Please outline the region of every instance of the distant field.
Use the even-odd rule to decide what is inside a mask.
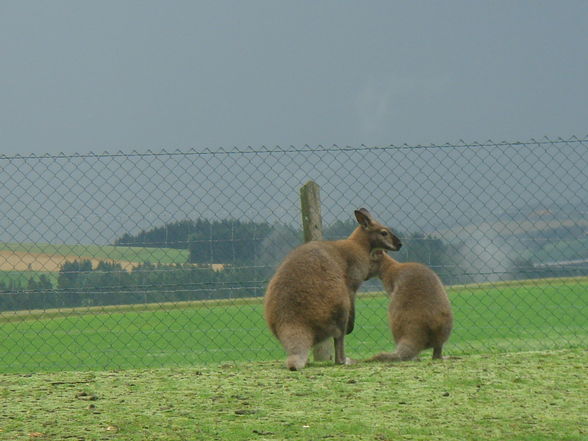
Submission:
[[[512,235],[543,231],[556,228],[581,226],[588,227],[588,220],[576,218],[577,219],[541,220],[537,219],[520,221],[518,220],[508,220],[492,222],[486,222],[464,226],[459,226],[452,229],[439,230],[434,233],[446,240],[451,240],[465,236],[475,237],[475,233],[482,231],[489,231],[503,237],[507,237]]]
[[[75,256],[87,258],[115,260],[144,263],[145,262],[170,264],[175,263],[186,263],[189,256],[189,251],[169,248],[127,247],[88,245],[46,244],[6,243],[0,243],[0,252],[27,253],[38,255],[61,256]],[[0,266],[3,260],[0,259]]]
[[[12,281],[20,285],[25,285],[30,278],[38,279],[39,275],[44,274],[55,284],[56,280],[56,274],[65,261],[90,260],[95,267],[100,260],[114,261],[120,263],[122,267],[128,271],[144,262],[168,264],[187,263],[190,251],[166,248],[130,247],[100,246],[92,245],[42,244],[10,243],[0,243],[0,281],[8,285]]]
[[[181,304],[142,305],[24,313],[0,313],[0,372],[26,372],[80,369],[109,369],[155,367],[212,363],[231,360],[254,361],[283,359],[283,350],[270,334],[263,319],[261,299],[208,302],[204,301]],[[464,354],[585,347],[588,339],[588,278],[538,280],[454,287],[449,290],[455,316],[454,332],[446,348],[446,354]],[[393,347],[386,320],[387,298],[381,293],[361,294],[357,302],[356,330],[346,339],[349,356],[362,358]]]
[[[536,252],[531,256],[534,261],[539,263],[548,262],[567,261],[571,260],[588,259],[588,238],[578,238],[573,240],[561,240],[545,245],[540,251]]]

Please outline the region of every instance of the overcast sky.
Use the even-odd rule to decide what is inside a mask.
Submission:
[[[513,140],[588,134],[588,1],[573,1],[422,1],[266,0],[164,1],[0,0],[0,154],[123,151],[275,145],[339,145],[426,144],[458,141]]]

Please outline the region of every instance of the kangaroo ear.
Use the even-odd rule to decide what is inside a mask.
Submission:
[[[357,221],[362,227],[367,228],[372,225],[372,219],[370,213],[364,208],[360,208],[359,210],[355,210],[355,216]]]

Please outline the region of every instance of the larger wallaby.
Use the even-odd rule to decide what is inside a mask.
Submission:
[[[390,326],[396,345],[396,350],[392,353],[383,352],[371,358],[372,361],[395,361],[410,360],[416,358],[421,351],[428,348],[433,348],[433,359],[442,359],[442,348],[451,333],[453,317],[449,300],[442,283],[438,276],[428,267],[419,263],[400,263],[379,249],[372,253],[370,276],[378,275],[390,297],[388,313]]]
[[[355,216],[359,225],[347,239],[332,241],[312,241],[295,248],[283,261],[270,281],[266,291],[264,303],[265,317],[270,329],[282,344],[287,354],[286,366],[291,370],[299,370],[306,365],[309,350],[312,346],[329,338],[334,338],[335,346],[335,363],[342,364],[347,362],[344,349],[344,337],[352,331],[354,326],[354,310],[355,294],[360,284],[368,277],[370,268],[370,254],[374,249],[397,250],[401,247],[400,240],[386,227],[374,220],[366,209],[355,210]]]

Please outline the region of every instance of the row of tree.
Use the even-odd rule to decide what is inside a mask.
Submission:
[[[267,223],[245,222],[238,220],[229,220],[211,221],[203,219],[181,221],[165,224],[164,226],[141,232],[135,235],[125,234],[113,243],[117,246],[128,246],[183,249],[189,250],[189,263],[230,263],[234,264],[253,261],[259,254],[259,248],[265,238],[271,235],[275,227]]]
[[[217,271],[204,265],[182,264],[168,265],[145,263],[127,272],[120,264],[101,261],[94,269],[89,259],[64,263],[59,271],[56,287],[44,274],[37,279],[30,278],[26,287],[14,286],[0,286],[0,310],[24,310],[131,304],[138,304],[234,298],[262,296],[268,271],[258,267],[230,267]]]
[[[185,249],[189,251],[188,263],[211,264],[215,263],[236,265],[258,263],[269,264],[277,259],[281,259],[286,252],[301,243],[302,232],[286,225],[227,220],[213,221],[199,219],[195,221],[187,220],[171,223],[133,235],[125,234],[113,243],[117,246],[129,246]],[[450,257],[452,250],[438,238],[428,237],[421,233],[416,233],[409,235],[402,235],[410,244],[410,255],[413,260],[437,264],[442,264]],[[324,229],[324,240],[334,240],[346,238],[358,226],[354,220],[337,221]]]

